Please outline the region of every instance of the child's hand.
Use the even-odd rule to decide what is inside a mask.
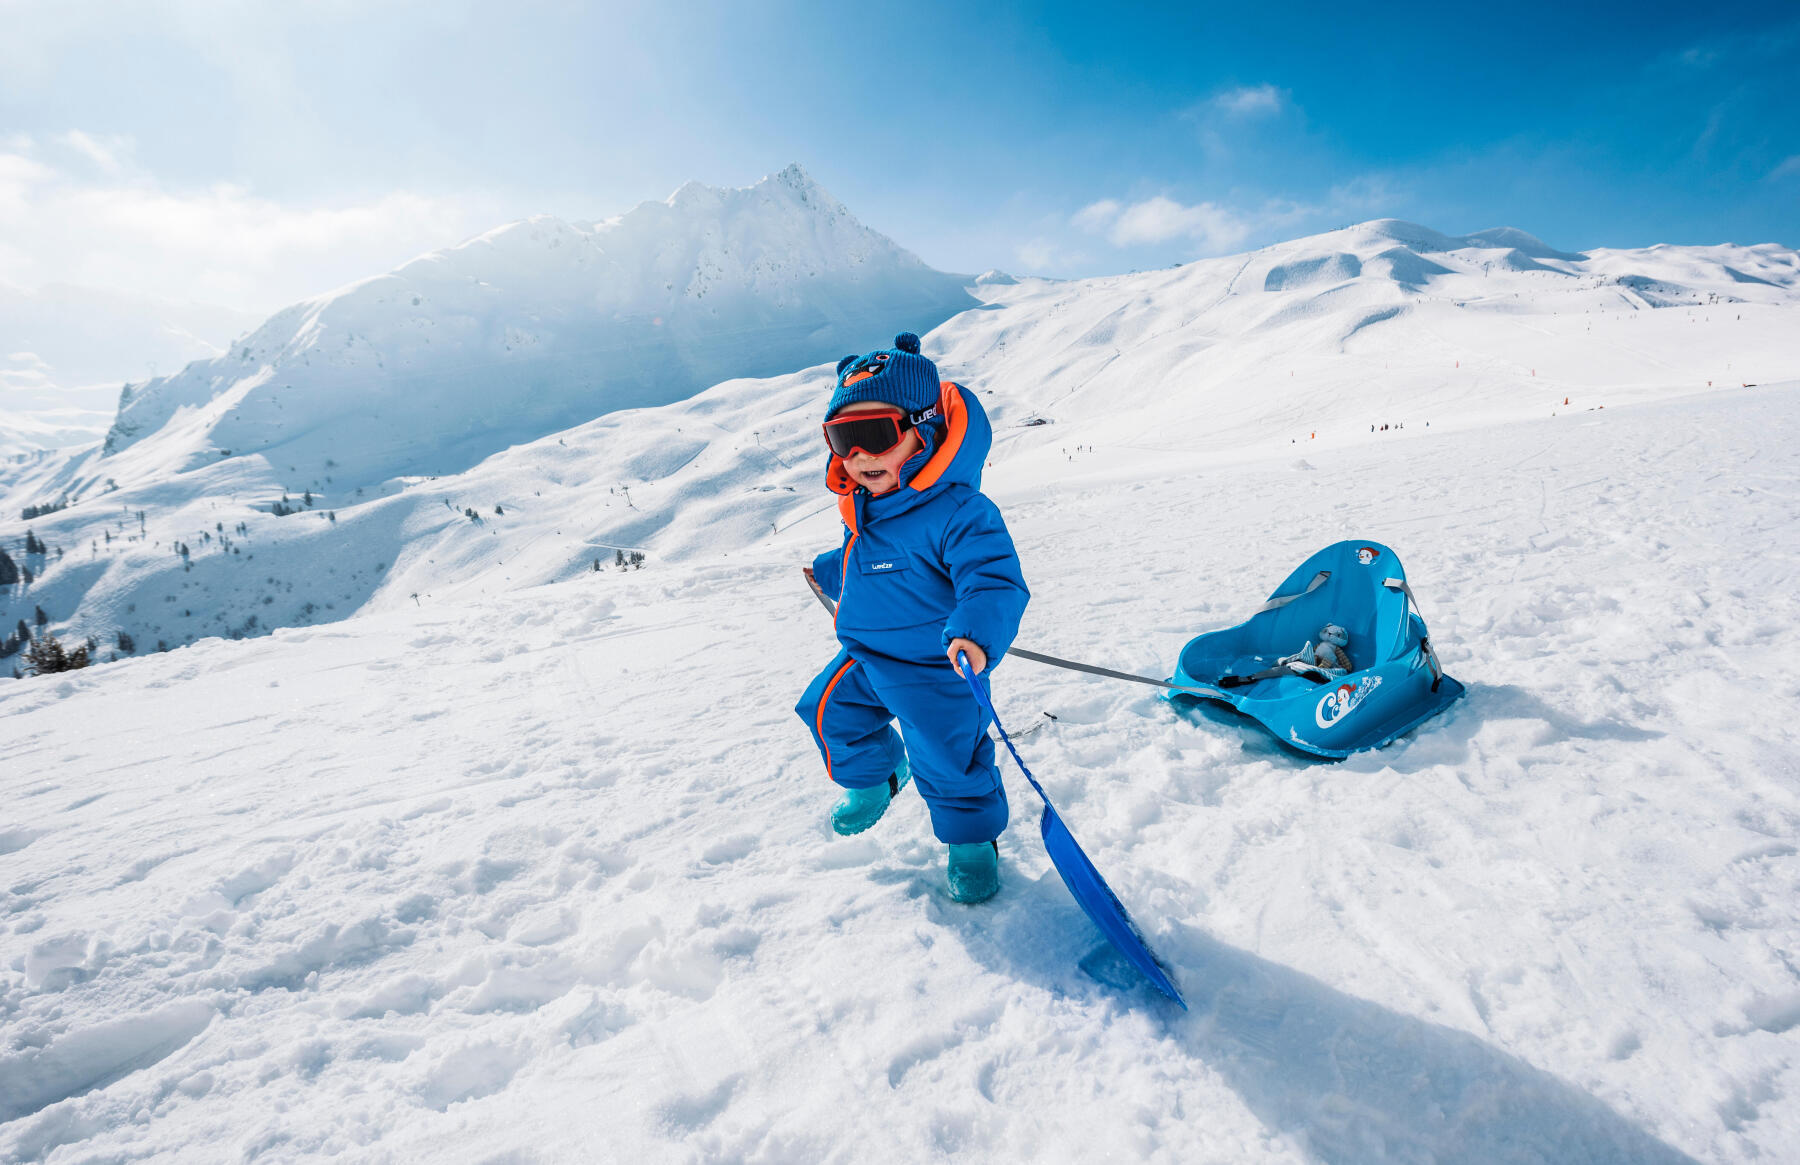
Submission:
[[[987,666],[987,658],[984,651],[971,640],[964,638],[956,638],[951,641],[947,649],[947,653],[959,675],[964,675],[963,671],[957,661],[958,653],[966,653],[973,673],[978,676]]]

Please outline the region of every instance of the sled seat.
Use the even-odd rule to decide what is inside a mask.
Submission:
[[[1442,672],[1398,557],[1390,548],[1372,541],[1348,540],[1323,548],[1297,567],[1250,618],[1237,626],[1197,636],[1182,649],[1172,683],[1211,689],[1205,698],[1218,700],[1259,721],[1284,744],[1310,754],[1335,759],[1383,745],[1444,709],[1464,692],[1462,685]],[[1278,660],[1301,649],[1328,622],[1346,628],[1353,671],[1321,682],[1322,673],[1307,675],[1287,669],[1245,683],[1243,679],[1276,669]],[[1241,686],[1220,686],[1231,677]]]

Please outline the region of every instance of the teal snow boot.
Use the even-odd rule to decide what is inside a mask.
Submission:
[[[999,890],[998,857],[997,842],[949,844],[948,878],[951,896],[958,903],[973,904],[989,899]]]
[[[850,836],[863,832],[878,822],[893,798],[910,780],[909,762],[903,757],[886,784],[860,789],[848,789],[833,808],[831,816],[833,830],[839,835]]]

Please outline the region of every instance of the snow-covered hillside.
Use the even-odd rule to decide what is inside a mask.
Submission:
[[[926,350],[946,373],[979,390],[998,428],[991,487],[1052,474],[1100,481],[1207,454],[1214,462],[1393,442],[1399,433],[1440,432],[1800,376],[1800,254],[1774,246],[1665,247],[1570,256],[1512,229],[1455,238],[1386,219],[1234,257],[1135,275],[1066,282],[984,275],[969,290],[986,302],[927,334]],[[829,364],[770,378],[728,381],[673,406],[616,412],[502,451],[461,473],[357,485],[342,466],[287,461],[279,449],[207,459],[181,473],[187,447],[168,434],[105,457],[50,459],[0,470],[0,542],[16,551],[28,527],[63,555],[34,560],[35,586],[0,598],[0,631],[43,607],[56,633],[106,642],[122,629],[142,648],[289,626],[574,578],[625,548],[645,551],[653,562],[744,553],[831,505],[821,488],[818,423],[831,376]],[[749,199],[764,187],[726,194],[689,189],[634,212],[689,222],[682,208],[698,198]],[[27,524],[13,515],[73,492],[83,502]],[[448,406],[431,433],[485,424]],[[871,326],[843,351],[886,344],[893,328]],[[489,380],[491,406],[510,400],[504,380]],[[392,428],[369,427],[367,441],[391,439]],[[271,515],[284,495],[299,514]]]
[[[746,189],[724,190],[689,182],[667,199],[587,227],[544,217],[513,223],[395,270],[279,312],[220,358],[195,363],[175,375],[129,385],[105,446],[112,455],[89,468],[131,485],[233,458],[260,458],[286,481],[371,487],[397,474],[453,474],[500,450],[615,410],[677,401],[732,375],[772,375],[834,356],[872,331],[931,327],[973,303],[958,277],[937,272],[855,218],[795,165]]]
[[[1781,246],[1662,247],[1571,255],[1509,228],[1453,239],[1412,223],[1380,220],[1254,252],[1145,274],[1046,285],[1028,280],[982,290],[1006,311],[958,316],[931,338],[948,366],[998,392],[1034,384],[1036,415],[1057,425],[1079,424],[1085,442],[1123,464],[1196,449],[1260,455],[1291,440],[1332,444],[1370,439],[1370,425],[1480,424],[1574,408],[1800,376],[1800,254]],[[1075,440],[1048,427],[1028,444],[1052,453]]]
[[[1051,796],[1184,985],[1191,1014],[1121,975],[1041,854],[1028,789],[1004,761],[1014,802],[999,898],[973,909],[947,901],[939,847],[910,793],[871,834],[836,839],[825,821],[833,793],[790,703],[834,643],[795,566],[833,537],[805,431],[760,451],[744,425],[757,398],[811,425],[824,374],[726,386],[680,406],[608,420],[484,465],[482,486],[566,477],[565,488],[416,542],[471,578],[463,592],[245,642],[217,641],[0,690],[0,1160],[719,1161],[1754,1162],[1789,1160],[1800,1141],[1800,768],[1800,595],[1800,388],[1722,389],[1621,404],[1649,384],[1596,361],[1582,375],[1606,410],[1551,409],[1528,377],[1490,375],[1479,406],[1536,415],[1367,435],[1377,405],[1290,447],[1284,408],[1325,407],[1323,387],[1265,405],[1282,426],[1226,452],[1171,452],[1184,431],[1165,425],[1155,461],[1102,443],[1114,419],[1073,380],[991,389],[1011,424],[1040,408],[1057,424],[1010,431],[986,483],[1004,506],[1034,592],[1022,645],[1164,675],[1187,636],[1243,618],[1304,554],[1338,537],[1374,537],[1402,554],[1447,667],[1469,697],[1392,748],[1330,766],[1293,757],[1239,721],[1185,714],[1143,689],[1010,660],[996,674],[998,704]],[[687,557],[500,593],[500,567],[470,567],[477,544],[531,557],[554,508],[589,524],[644,522]],[[350,517],[295,516],[255,535],[256,569],[291,537],[348,575]],[[1643,350],[1724,332],[1735,308],[1645,312]],[[590,476],[609,446],[640,480],[623,514]],[[1035,362],[1077,319],[997,333]],[[1194,409],[1172,374],[1120,407]],[[1367,369],[1379,326],[1358,333],[1341,367]],[[403,534],[408,492],[366,507]],[[1495,311],[1513,341],[1563,342]],[[1741,356],[1722,342],[1669,374]],[[715,554],[693,542],[705,521],[724,531]],[[752,537],[756,521],[792,515],[783,533]],[[756,481],[805,489],[773,500]]]
[[[30,291],[0,282],[0,458],[100,441],[115,416],[121,383],[158,372],[171,372],[191,361],[222,354],[232,338],[257,325],[258,317],[210,305],[174,303],[102,289],[54,284]]]

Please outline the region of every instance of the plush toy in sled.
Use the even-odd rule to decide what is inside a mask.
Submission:
[[[1397,556],[1386,546],[1368,541],[1345,541],[1329,546],[1305,560],[1246,623],[1196,637],[1182,650],[1172,684],[1200,689],[1262,723],[1287,746],[1332,760],[1384,745],[1442,711],[1465,691],[1462,684],[1443,673]]]

